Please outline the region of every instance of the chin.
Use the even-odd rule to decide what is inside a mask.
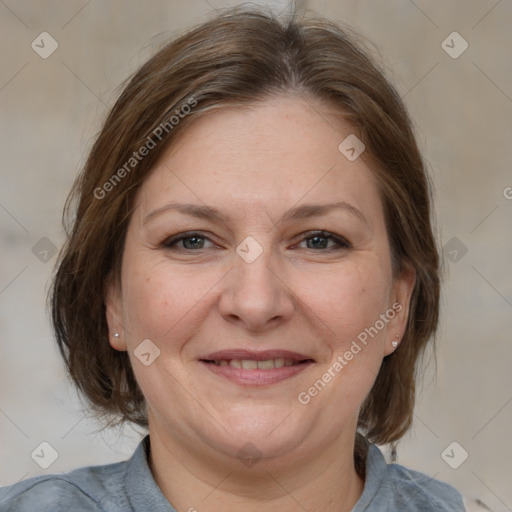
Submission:
[[[283,410],[279,413],[274,409],[270,412],[263,414],[253,410],[246,410],[241,416],[233,417],[225,417],[221,425],[225,425],[225,429],[216,429],[214,437],[203,431],[209,445],[231,457],[235,457],[241,460],[246,456],[255,460],[260,458],[265,459],[270,463],[277,462],[279,458],[288,459],[287,455],[293,457],[294,453],[298,453],[308,431],[304,421],[300,422],[289,413],[283,414]]]

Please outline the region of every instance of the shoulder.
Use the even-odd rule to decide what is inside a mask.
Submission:
[[[367,475],[363,495],[360,501],[361,508],[357,508],[353,511],[373,510],[398,512],[402,511],[413,512],[465,512],[463,500],[459,492],[449,485],[417,471],[411,470],[398,464],[387,464],[382,453],[377,446],[370,444],[366,462]]]
[[[420,472],[409,469],[397,464],[388,464],[388,470],[389,480],[394,490],[396,503],[408,507],[403,509],[412,512],[434,511],[439,512],[464,512],[465,508],[463,502],[462,497],[458,491],[448,484],[428,476]]]
[[[124,487],[124,472],[126,463],[122,462],[100,466],[90,466],[76,469],[68,473],[36,476],[9,486],[0,487],[0,512],[23,512],[27,511],[56,512],[75,510],[87,512],[117,512],[129,510],[129,505],[125,496]]]

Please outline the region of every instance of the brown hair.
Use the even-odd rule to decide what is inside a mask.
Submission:
[[[324,19],[314,18],[281,22],[263,11],[231,9],[170,42],[138,70],[123,91],[109,114],[65,205],[64,218],[67,240],[61,251],[50,296],[53,322],[58,345],[70,376],[89,406],[99,418],[113,426],[128,421],[147,427],[147,417],[143,395],[135,379],[127,353],[114,350],[109,344],[104,301],[105,284],[111,277],[119,281],[124,242],[135,194],[163,151],[191,121],[208,110],[261,101],[273,94],[293,93],[330,102],[353,128],[366,146],[364,157],[369,159],[380,187],[395,276],[409,264],[417,273],[411,301],[407,326],[400,347],[384,360],[374,385],[360,410],[359,429],[372,442],[383,444],[398,440],[411,425],[415,394],[415,375],[419,357],[437,329],[439,309],[439,268],[438,252],[432,231],[429,181],[406,110],[399,96],[352,33]],[[359,435],[356,451],[365,447]]]

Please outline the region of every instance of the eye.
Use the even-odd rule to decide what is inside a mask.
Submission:
[[[181,249],[194,251],[195,250],[209,248],[204,246],[205,241],[211,241],[209,238],[198,232],[190,232],[186,233],[183,233],[172,237],[164,241],[162,244],[163,247],[169,249],[174,249],[179,250]],[[181,248],[177,245],[182,243]]]
[[[351,248],[351,244],[345,239],[330,232],[319,230],[306,232],[302,240],[297,246],[306,241],[306,249],[319,250],[323,249],[328,251],[346,249]]]
[[[338,250],[348,249],[352,247],[350,243],[344,238],[329,232],[321,230],[306,232],[299,243],[294,245],[293,248],[297,247],[317,251],[328,252]],[[193,251],[212,248],[216,246],[211,240],[201,232],[184,232],[171,237],[162,242],[161,246],[166,249],[189,251]],[[205,246],[205,242],[211,242],[211,246]],[[306,247],[299,246],[306,241]]]

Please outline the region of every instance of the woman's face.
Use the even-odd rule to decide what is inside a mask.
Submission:
[[[337,444],[352,443],[360,406],[372,386],[384,356],[394,351],[391,342],[404,332],[413,274],[394,280],[382,205],[373,175],[361,157],[351,161],[337,148],[353,130],[333,115],[332,106],[286,95],[241,109],[226,108],[193,121],[176,145],[166,153],[139,190],[126,238],[122,267],[122,289],[111,287],[106,300],[112,347],[127,351],[148,406],[149,428],[172,443],[213,456],[241,456],[248,451],[260,457],[298,457],[321,453]]]

